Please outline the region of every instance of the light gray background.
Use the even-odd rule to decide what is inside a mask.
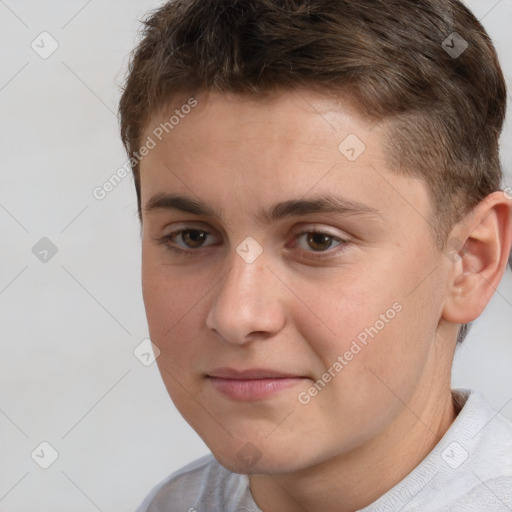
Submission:
[[[153,485],[177,468],[207,452],[207,448],[175,410],[162,383],[155,364],[145,367],[132,352],[148,334],[140,288],[140,241],[132,177],[127,177],[101,202],[92,197],[93,188],[102,184],[127,160],[118,137],[116,113],[120,84],[142,15],[163,2],[144,0],[46,0],[0,0],[0,405],[0,512],[121,512],[134,510]],[[512,280],[509,271],[486,311],[455,358],[453,386],[478,388],[496,410],[512,420]],[[495,40],[509,84],[512,88],[512,0],[473,0],[468,3]],[[30,456],[43,440],[50,443],[58,452],[58,459],[46,470],[38,466]],[[30,45],[45,30],[60,44],[51,56],[43,60]],[[59,251],[44,264],[31,251],[40,238],[49,237]],[[508,120],[502,147],[503,162],[509,174],[512,167],[511,125]]]

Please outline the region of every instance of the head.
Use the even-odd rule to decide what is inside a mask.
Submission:
[[[143,236],[143,288],[151,338],[161,351],[159,366],[171,396],[182,413],[218,457],[235,468],[232,455],[243,440],[257,439],[281,470],[317,461],[334,451],[345,452],[376,436],[403,412],[390,387],[406,401],[425,392],[425,376],[448,380],[456,341],[462,341],[470,323],[483,311],[504,271],[511,245],[510,202],[503,193],[498,144],[506,106],[505,83],[491,42],[479,22],[460,2],[441,0],[403,1],[207,0],[182,0],[167,3],[146,19],[144,34],[132,57],[120,106],[122,138],[132,162]],[[244,368],[264,365],[301,378],[290,383],[298,399],[291,405],[286,390],[272,401],[242,402],[221,397],[213,386],[210,371],[227,366]],[[320,439],[306,450],[291,449],[313,430]],[[290,419],[286,423],[277,413],[290,409]],[[334,409],[354,419],[344,423]],[[498,230],[499,244],[490,240]],[[279,421],[283,425],[269,436]]]

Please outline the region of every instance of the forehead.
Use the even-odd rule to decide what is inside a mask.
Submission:
[[[293,147],[295,153],[300,152],[300,147],[307,144],[309,153],[314,146],[329,153],[339,150],[335,141],[347,129],[358,132],[361,137],[366,137],[369,131],[373,131],[372,137],[380,135],[379,130],[372,130],[377,124],[373,121],[365,120],[346,98],[330,95],[305,88],[298,88],[293,90],[283,90],[263,96],[252,96],[206,91],[192,96],[182,93],[152,116],[145,132],[146,136],[159,127],[164,128],[163,136],[170,135],[168,142],[179,146],[183,140],[187,138],[187,146],[200,152],[204,149],[206,140],[210,147],[218,143],[229,147],[229,143],[236,144],[245,137],[248,142],[274,140],[280,144],[268,146],[261,156],[267,153],[269,149],[281,148],[286,151]],[[250,150],[250,145],[246,143],[244,150]],[[196,104],[192,109],[187,106],[193,102]],[[326,134],[331,136],[326,140]]]
[[[411,202],[428,211],[424,184],[417,179],[398,175],[389,169],[384,145],[387,127],[362,117],[348,102],[306,89],[297,90],[255,99],[232,94],[204,93],[193,96],[195,107],[189,108],[191,96],[181,95],[152,118],[143,136],[143,141],[149,137],[156,140],[156,145],[141,163],[141,176],[143,207],[157,192],[192,192],[205,203],[219,203],[236,204],[235,197],[242,194],[245,200],[238,205],[246,209],[265,202],[273,204],[297,197],[336,191],[351,200],[410,210]]]
[[[195,107],[189,109],[190,97],[181,95],[152,117],[142,137],[143,142],[149,137],[158,137],[156,146],[140,165],[142,169],[155,166],[157,160],[171,164],[180,169],[187,168],[188,176],[192,177],[193,166],[203,168],[203,179],[214,173],[219,180],[226,173],[226,179],[235,180],[239,177],[272,180],[277,186],[283,177],[282,185],[291,186],[290,175],[311,181],[305,172],[309,166],[310,178],[314,179],[314,168],[322,168],[326,170],[333,165],[347,169],[357,167],[356,157],[363,156],[363,161],[370,148],[374,163],[385,164],[380,140],[381,136],[375,126],[365,121],[347,105],[340,106],[336,100],[310,90],[304,90],[284,91],[264,98],[206,92],[200,93],[194,96]]]

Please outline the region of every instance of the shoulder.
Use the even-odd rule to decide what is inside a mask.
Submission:
[[[167,512],[171,510],[179,510],[185,512],[195,512],[205,509],[205,504],[209,505],[207,510],[227,512],[238,510],[244,510],[248,512],[258,512],[258,508],[253,505],[247,476],[231,472],[218,463],[211,453],[194,461],[173,473],[154,488],[137,510],[137,512]]]
[[[512,478],[512,423],[498,412],[493,410],[483,397],[477,391],[463,390],[455,390],[454,394],[467,397],[463,408],[447,437],[457,449],[456,443],[460,444],[462,459],[461,466],[467,462],[470,467],[480,474],[490,478],[495,477],[500,478],[506,476]]]
[[[463,389],[453,390],[453,399],[461,405],[461,411],[449,430],[428,458],[435,468],[438,475],[432,481],[431,491],[436,491],[428,498],[439,497],[442,503],[449,503],[452,510],[458,511],[487,510],[500,510],[504,503],[512,505],[512,423],[495,411],[477,391]]]
[[[452,469],[453,478],[466,480],[464,492],[457,501],[455,510],[467,511],[488,510],[510,510],[512,506],[512,423],[492,408],[478,392],[472,391],[466,391],[469,396],[466,403],[464,420],[459,426],[457,438],[453,438],[449,445],[445,449],[444,456],[445,462],[452,453],[449,448],[453,448],[460,453],[455,458]]]
[[[460,410],[456,419],[440,441],[421,463],[403,480],[370,506],[364,509],[364,512],[378,512],[390,510],[436,512],[447,510],[453,512],[512,511],[512,423],[491,408],[482,396],[476,391],[461,389],[452,391],[454,400]]]

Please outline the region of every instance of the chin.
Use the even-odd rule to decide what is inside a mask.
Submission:
[[[239,446],[231,447],[228,451],[225,446],[221,448],[213,446],[209,447],[217,461],[228,470],[234,473],[250,475],[263,473],[274,474],[290,473],[301,470],[308,466],[307,460],[302,458],[300,454],[293,449],[288,449],[282,445],[280,449],[269,445],[268,441],[263,447],[263,443],[258,444],[250,442],[238,442]]]

